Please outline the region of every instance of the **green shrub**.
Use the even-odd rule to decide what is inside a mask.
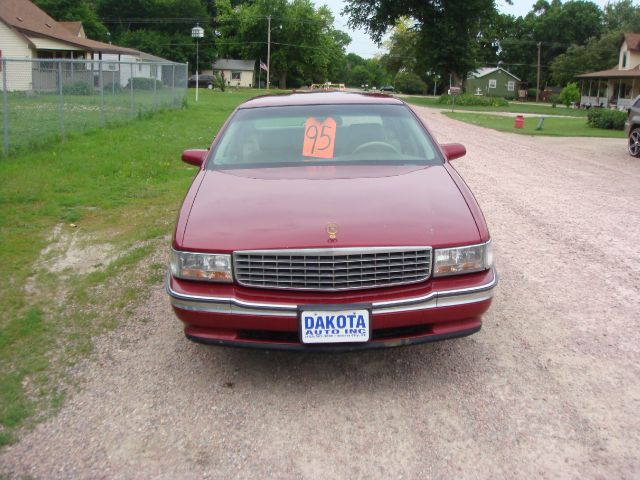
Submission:
[[[160,89],[163,87],[163,83],[157,79],[142,77],[134,77],[129,79],[127,86],[127,88],[131,88],[131,84],[133,80],[133,90],[154,90],[154,82],[156,86],[156,89]]]
[[[425,92],[427,88],[426,84],[417,74],[410,72],[399,72],[395,78],[394,86],[396,90],[403,93],[412,94],[420,94]]]
[[[217,72],[214,75],[214,87],[220,88],[221,91],[224,92],[226,87],[225,82],[221,75]]]
[[[536,94],[537,92],[536,88],[531,88],[527,90],[528,94],[528,98],[536,98]]]
[[[616,110],[602,109],[592,109],[589,110],[587,120],[589,126],[602,129],[623,130],[627,116],[626,112]]]
[[[554,106],[560,103],[561,103],[560,95],[551,95],[549,98],[549,102]]]
[[[573,103],[579,103],[580,99],[580,92],[575,82],[569,84],[561,91],[560,96],[560,101],[568,107]]]
[[[63,89],[62,90],[64,95],[70,95],[89,96],[93,94],[93,87],[89,83],[82,81],[78,81],[72,83],[63,85]]]
[[[504,98],[498,97],[482,96],[478,96],[467,94],[463,94],[456,96],[455,104],[459,106],[474,106],[497,107],[503,107],[508,106],[508,102]],[[442,95],[439,100],[439,103],[450,105],[452,104],[452,97],[449,95]]]
[[[287,79],[287,87],[293,89],[297,89],[301,88],[304,84],[304,80],[302,78],[298,77],[293,77],[289,79]]]
[[[106,92],[110,92],[119,93],[122,91],[122,87],[119,82],[108,82],[110,83],[105,83],[103,86],[103,90]]]

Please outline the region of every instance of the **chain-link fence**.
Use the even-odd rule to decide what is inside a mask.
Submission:
[[[160,109],[180,108],[185,101],[187,89],[187,64],[152,62],[121,62],[90,60],[37,59],[21,59],[1,58],[0,86],[2,94],[2,115],[0,119],[0,132],[3,136],[3,154],[53,142],[71,132],[84,131],[106,125],[131,120]]]

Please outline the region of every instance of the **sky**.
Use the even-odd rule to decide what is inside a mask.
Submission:
[[[352,30],[348,28],[347,23],[348,18],[340,13],[344,6],[344,0],[315,0],[316,5],[327,5],[333,12],[335,19],[334,26],[340,30],[347,32],[352,37],[352,42],[347,48],[347,53],[352,52],[366,58],[369,58],[383,52],[368,36],[363,30]],[[525,16],[530,10],[536,0],[513,0],[513,5],[509,5],[503,0],[495,0],[499,10],[504,13],[516,16]],[[594,2],[602,7],[609,1],[607,0],[594,0]]]

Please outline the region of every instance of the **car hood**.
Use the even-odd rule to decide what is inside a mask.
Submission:
[[[444,167],[439,165],[427,167],[381,167],[359,166],[279,168],[248,170],[215,170],[206,172],[194,200],[183,236],[176,236],[176,247],[188,250],[230,252],[236,250],[258,249],[375,246],[431,246],[436,247],[477,243],[480,237],[475,221],[460,191]],[[330,240],[326,229],[330,222],[338,225],[337,239]]]

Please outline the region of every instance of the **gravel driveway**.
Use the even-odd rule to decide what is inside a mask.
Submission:
[[[139,320],[97,340],[97,353],[81,368],[82,388],[67,401],[61,412],[0,454],[0,474],[48,479],[151,478],[569,478],[640,478],[640,160],[627,157],[624,140],[526,137],[492,131],[450,120],[434,110],[417,108],[428,120],[438,141],[463,141],[469,154],[454,163],[477,196],[491,228],[501,283],[481,333],[462,339],[408,348],[350,354],[292,354],[212,348],[187,342],[160,284],[154,289],[138,314]]]

